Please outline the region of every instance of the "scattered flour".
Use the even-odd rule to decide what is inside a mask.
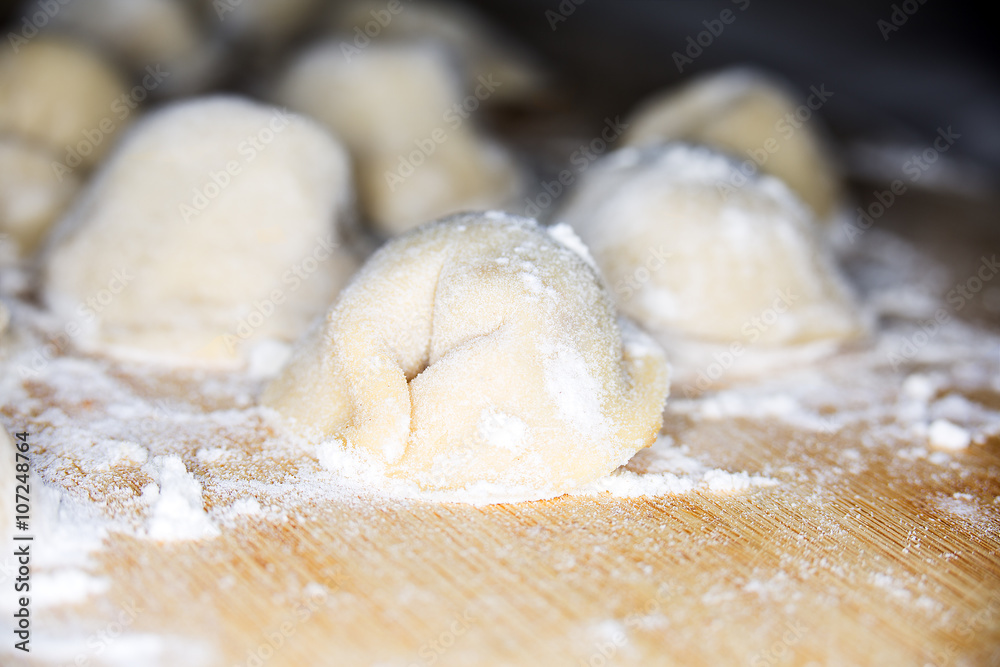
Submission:
[[[581,354],[567,345],[558,344],[545,351],[546,357],[544,368],[546,388],[554,400],[561,418],[582,433],[593,434],[603,437],[608,433],[610,427],[604,418],[600,402],[600,388]]]
[[[149,537],[156,540],[184,540],[217,537],[220,533],[219,529],[212,523],[203,507],[201,483],[186,469],[182,460],[174,455],[156,457],[148,471],[160,486],[150,485],[143,490],[143,496],[148,496],[153,505],[153,509],[147,532]]]
[[[579,237],[570,225],[566,223],[558,223],[548,227],[548,233],[563,245],[571,250],[575,252],[591,266],[597,269],[597,266],[588,248]]]
[[[955,451],[966,449],[971,442],[971,436],[968,431],[944,419],[937,419],[931,423],[928,432],[928,439],[930,446],[936,449],[947,451]]]

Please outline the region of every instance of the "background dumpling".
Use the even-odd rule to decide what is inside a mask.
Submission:
[[[731,160],[706,148],[683,145],[659,145],[640,150],[632,148],[613,153],[589,170],[565,208],[555,217],[572,225],[589,247],[611,284],[620,309],[652,332],[706,342],[790,346],[822,341],[841,341],[857,336],[862,328],[852,300],[820,241],[821,232],[810,212],[782,182],[770,177],[750,178],[739,188],[728,184],[738,168]]]
[[[176,361],[237,362],[245,356],[249,344],[266,339],[293,340],[329,303],[356,264],[341,246],[343,227],[352,198],[348,157],[336,140],[311,121],[284,111],[238,98],[217,97],[176,104],[146,118],[110,158],[57,230],[45,258],[44,289],[45,299],[56,313],[80,326],[75,344],[124,356],[138,355]]]
[[[520,172],[509,152],[477,131],[464,103],[479,105],[477,95],[464,96],[461,80],[443,48],[427,43],[372,43],[357,55],[345,54],[344,48],[354,48],[349,42],[332,40],[309,49],[293,63],[279,84],[275,99],[328,125],[348,145],[355,160],[361,207],[378,231],[386,235],[396,234],[442,216],[466,210],[500,207],[513,200],[522,187]],[[478,88],[481,97],[492,93],[484,83]]]
[[[809,206],[820,220],[829,220],[837,211],[841,188],[831,151],[824,145],[815,112],[825,103],[825,92],[805,91],[799,96],[776,78],[753,69],[741,67],[699,77],[679,88],[669,90],[642,103],[629,119],[629,128],[624,137],[624,146],[639,146],[674,141],[700,143],[730,154],[741,162],[741,174],[732,177],[737,180],[760,172],[780,178]],[[802,117],[803,109],[808,115],[804,121]]]

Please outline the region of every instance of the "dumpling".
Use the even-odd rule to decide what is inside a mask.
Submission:
[[[705,144],[739,159],[739,169],[730,176],[733,186],[761,172],[779,177],[810,207],[821,221],[828,220],[836,213],[840,196],[840,184],[832,157],[822,141],[815,113],[826,101],[829,92],[822,88],[802,94],[801,99],[781,82],[752,69],[738,68],[700,77],[682,87],[654,97],[642,104],[629,120],[629,128],[623,138],[623,146],[638,146],[674,141]]]
[[[125,94],[125,84],[116,71],[86,49],[68,42],[39,37],[29,42],[15,44],[0,55],[0,149],[0,236],[0,265],[9,265],[33,253],[51,226],[64,212],[79,189],[82,176],[105,155],[120,131],[131,119],[118,114],[116,105]]]
[[[393,477],[408,480],[426,490],[489,488],[499,495],[522,494],[535,498],[555,496],[609,473],[654,440],[662,422],[662,410],[668,391],[668,370],[662,350],[634,328],[617,322],[613,304],[597,271],[584,258],[533,221],[500,213],[468,213],[428,225],[390,241],[367,262],[325,317],[302,342],[286,368],[266,390],[262,402],[278,410],[302,432],[341,441],[348,450]]]
[[[414,41],[425,40],[445,45],[457,56],[468,89],[474,89],[480,82],[480,77],[489,77],[501,83],[486,102],[499,103],[523,102],[544,93],[547,83],[545,74],[530,56],[509,40],[469,6],[450,2],[428,1],[408,4],[388,3],[383,0],[354,0],[334,9],[332,27],[350,41],[346,46],[347,55],[365,50],[372,40]]]
[[[810,213],[782,182],[769,176],[752,179],[738,189],[725,186],[738,165],[705,147],[661,145],[643,149],[627,148],[612,154],[588,170],[571,199],[554,219],[569,223],[587,244],[612,287],[620,309],[662,340],[682,339],[722,345],[793,346],[823,341],[838,342],[857,336],[862,330],[853,302],[819,240],[820,233]],[[683,355],[671,354],[672,362],[685,367]]]
[[[29,255],[39,246],[52,224],[67,208],[80,187],[80,180],[75,173],[56,174],[51,166],[55,156],[44,148],[12,136],[0,137],[0,233],[9,237],[0,241],[2,247],[5,240],[12,250],[7,252],[0,246],[0,265],[11,263],[17,258]]]
[[[14,49],[4,49],[0,59],[0,134],[10,134],[48,149],[53,155],[53,159],[70,171],[81,164],[88,166],[98,163],[114,142],[115,136],[131,118],[120,118],[117,105],[126,94],[124,80],[102,60],[86,49],[70,42],[39,37]]]
[[[74,0],[61,4],[46,29],[67,34],[90,43],[115,57],[146,90],[138,95],[155,94],[159,96],[195,93],[206,88],[222,74],[223,45],[211,42],[190,2],[174,0]],[[260,4],[255,2],[219,0],[205,11],[212,19],[210,25],[225,25],[228,7],[244,4]]]
[[[266,339],[294,340],[327,305],[356,266],[350,254],[341,247],[341,231],[352,200],[347,152],[323,129],[300,116],[238,98],[216,97],[175,104],[149,116],[129,135],[80,197],[69,215],[56,230],[45,257],[44,292],[47,305],[75,326],[74,342],[82,348],[167,361],[240,363],[251,345]]]
[[[342,49],[348,42],[328,41],[306,52],[292,65],[279,84],[276,100],[323,122],[345,141],[355,159],[361,206],[376,228],[385,235],[396,234],[428,221],[465,210],[500,207],[514,200],[522,185],[520,173],[510,155],[502,147],[479,135],[470,116],[481,100],[473,94],[463,98],[460,81],[444,50],[430,44],[370,44],[360,54],[346,58]],[[492,85],[481,84],[478,92],[487,97]]]

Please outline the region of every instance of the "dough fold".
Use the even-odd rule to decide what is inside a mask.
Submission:
[[[302,343],[284,371],[267,389],[262,400],[292,420],[299,429],[336,439],[392,476],[411,480],[424,489],[451,490],[486,484],[505,492],[522,491],[537,497],[556,496],[610,472],[654,440],[662,422],[662,408],[668,392],[668,369],[661,349],[632,327],[621,327],[601,278],[588,261],[529,220],[498,213],[460,215],[422,227],[392,241],[373,256]]]

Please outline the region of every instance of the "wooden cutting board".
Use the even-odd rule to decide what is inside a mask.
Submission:
[[[319,500],[300,493],[296,475],[318,467],[314,453],[260,447],[264,425],[172,436],[172,449],[202,483],[206,511],[233,505],[235,478],[268,480],[264,511],[221,523],[221,535],[207,540],[159,542],[128,531],[110,533],[89,557],[86,571],[106,584],[71,603],[35,609],[32,655],[14,654],[9,635],[0,651],[1,665],[255,666],[354,665],[714,665],[1000,665],[1000,437],[948,455],[900,455],[928,444],[913,434],[872,438],[877,423],[861,420],[841,429],[804,428],[773,416],[702,418],[669,409],[664,431],[707,467],[765,475],[778,483],[727,494],[707,490],[639,498],[578,497],[487,507],[391,500],[355,493]],[[44,434],[56,404],[71,423],[105,415],[102,392],[59,390],[28,380],[29,402],[0,406],[0,419],[10,428]],[[234,399],[211,394],[212,377],[173,382],[111,370],[118,383],[168,406],[199,394],[203,409],[225,410]],[[146,482],[132,465],[87,472],[88,485],[66,489],[110,510],[139,495]],[[208,462],[197,452],[207,444],[226,446],[243,458]],[[1000,393],[984,388],[965,398],[993,410],[1000,410]],[[59,456],[62,432],[50,430],[35,455]],[[908,226],[924,207],[915,196],[896,207]],[[907,371],[889,375],[882,402],[894,401]],[[969,245],[957,276],[969,275],[983,247]],[[985,294],[961,314],[965,318],[990,317]],[[159,421],[135,416],[135,438],[141,442]],[[36,558],[60,548],[43,540],[35,542]],[[940,232],[924,246],[947,251]],[[982,359],[995,359],[995,350],[982,350]],[[9,568],[0,575],[9,589]]]
[[[36,617],[37,660],[3,657],[16,665],[83,664],[144,664],[139,636],[168,636],[146,654],[181,665],[584,665],[999,664],[1000,648],[1000,460],[996,441],[973,446],[950,465],[898,458],[898,445],[859,445],[864,433],[818,434],[763,420],[731,419],[704,422],[677,415],[665,427],[710,465],[770,475],[778,485],[726,495],[706,491],[639,499],[580,498],[483,507],[355,498],[328,504],[289,504],[286,521],[249,517],[214,540],[162,543],[123,534],[111,535],[94,555],[93,574],[109,578],[110,588],[76,605],[42,610]],[[92,648],[60,653],[43,644],[61,635],[102,638]],[[206,505],[222,501],[221,493],[206,488]],[[864,449],[863,464],[843,452]],[[116,660],[117,652],[131,652],[133,660]]]

